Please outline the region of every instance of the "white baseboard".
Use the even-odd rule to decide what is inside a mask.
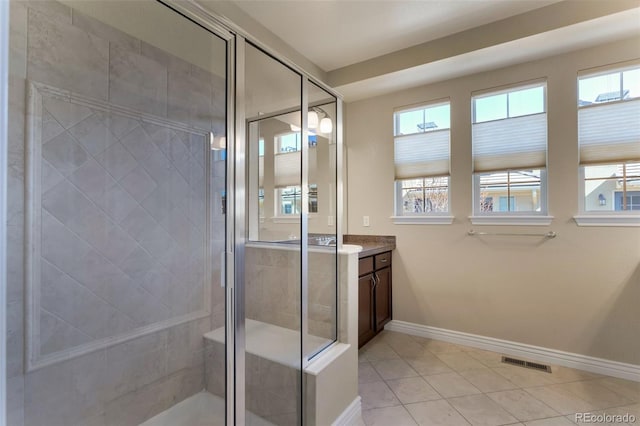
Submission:
[[[553,364],[634,381],[640,382],[640,365],[630,364],[599,358],[520,343],[445,329],[396,320],[392,321],[385,325],[385,330],[400,332],[407,334],[464,345],[514,356],[524,357],[535,361]]]
[[[357,396],[352,402],[333,423],[332,426],[356,426],[361,424],[361,397]]]

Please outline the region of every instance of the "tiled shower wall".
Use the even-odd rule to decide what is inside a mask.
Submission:
[[[254,245],[246,247],[245,256],[245,286],[246,314],[248,318],[295,330],[300,330],[300,251],[287,244],[280,247],[274,247]],[[309,249],[308,261],[309,265],[308,280],[308,327],[311,335],[330,339],[334,338],[336,315],[336,254],[333,248]]]
[[[8,424],[14,426],[135,425],[204,388],[203,333],[224,324],[224,295],[220,286],[220,255],[224,247],[224,220],[220,198],[225,184],[224,161],[211,161],[208,177],[202,161],[207,150],[202,136],[209,128],[219,134],[224,131],[225,80],[54,1],[11,2],[11,32],[8,209]],[[42,109],[41,120],[28,120],[28,89],[36,82]],[[35,348],[45,366],[28,369],[24,347]],[[205,237],[205,191],[212,195],[209,217],[211,238]],[[39,169],[42,178],[28,185],[27,173]],[[24,256],[26,243],[39,248],[39,255]],[[26,317],[40,331],[28,335]],[[30,290],[39,297],[28,299],[26,277],[31,280]],[[25,220],[26,206],[36,207],[34,214]],[[208,242],[211,260],[203,254]],[[210,303],[202,302],[210,294]]]

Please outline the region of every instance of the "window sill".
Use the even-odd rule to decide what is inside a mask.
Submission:
[[[290,216],[276,216],[271,218],[272,223],[300,223],[300,215],[292,215]],[[318,215],[316,214],[309,214],[308,217],[309,220],[313,220]]]
[[[503,225],[510,226],[508,225],[525,226],[546,226],[550,225],[554,217],[545,215],[514,215],[510,216],[506,215],[497,216],[491,215],[480,215],[478,216],[470,216],[469,219],[473,225]]]
[[[425,215],[423,216],[392,216],[391,218],[394,224],[405,225],[419,224],[440,225],[448,225],[453,224],[454,216],[444,215],[433,215],[429,216]]]
[[[614,227],[636,227],[640,226],[640,215],[627,215],[623,214],[617,215],[597,215],[583,214],[581,215],[577,215],[573,217],[578,226],[591,226]]]

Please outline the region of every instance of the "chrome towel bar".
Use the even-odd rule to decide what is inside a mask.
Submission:
[[[520,236],[535,237],[554,238],[558,235],[555,231],[551,231],[544,233],[506,233],[484,232],[478,232],[472,229],[468,231],[468,235],[473,236]]]

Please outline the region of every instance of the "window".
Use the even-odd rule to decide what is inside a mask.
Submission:
[[[278,202],[276,215],[279,216],[300,215],[301,213],[302,199],[301,186],[290,186],[288,187],[280,188],[276,189]],[[317,202],[318,198],[317,191],[317,184],[309,184],[309,213],[317,213]]]
[[[631,67],[594,74],[586,74],[578,78],[578,129],[580,152],[580,168],[583,203],[581,211],[618,215],[627,212],[640,210],[640,66]]]
[[[526,170],[510,171],[494,173],[480,174],[479,178],[480,182],[479,194],[480,212],[483,213],[498,212],[503,213],[524,211],[525,212],[536,212],[541,210],[540,196],[541,178],[541,170]],[[499,200],[495,204],[494,200]]]
[[[477,95],[472,97],[473,126],[472,131],[474,181],[474,215],[499,216],[519,215],[546,216],[546,167],[547,145],[546,87],[543,82],[519,87]],[[535,224],[541,222],[534,220]]]
[[[292,132],[288,133],[282,134],[276,137],[276,153],[283,153],[300,151],[301,145],[301,132]],[[313,133],[308,135],[309,142],[309,146],[313,147],[317,145],[317,137]]]
[[[396,194],[396,216],[404,216],[444,215],[449,211],[449,188],[450,128],[450,103],[445,101],[397,111],[394,115],[394,151]]]

